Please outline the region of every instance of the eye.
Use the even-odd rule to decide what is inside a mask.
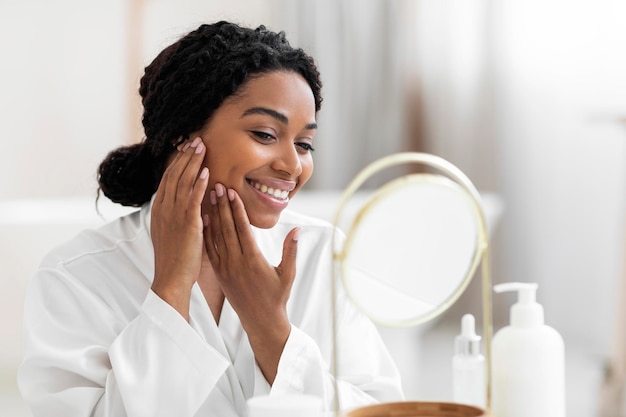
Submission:
[[[252,134],[258,139],[263,142],[268,142],[274,140],[275,138],[273,135],[266,132],[260,131],[251,131]]]
[[[306,142],[297,142],[296,145],[307,152],[314,152],[315,150],[312,146],[312,145]]]

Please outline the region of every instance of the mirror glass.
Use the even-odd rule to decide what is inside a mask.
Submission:
[[[480,209],[460,185],[444,176],[422,173],[404,176],[391,181],[376,190],[362,206],[353,218],[340,257],[341,276],[348,294],[358,307],[374,321],[385,326],[411,326],[433,318],[448,308],[462,293],[473,276],[480,259]]]

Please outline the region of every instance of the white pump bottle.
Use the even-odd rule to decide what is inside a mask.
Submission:
[[[499,330],[494,336],[492,343],[492,411],[494,416],[501,417],[565,417],[565,373],[564,342],[559,333],[551,327],[544,324],[544,311],[542,306],[536,302],[537,283],[507,283],[494,286],[495,292],[518,291],[518,302],[512,306],[510,316],[510,325]]]

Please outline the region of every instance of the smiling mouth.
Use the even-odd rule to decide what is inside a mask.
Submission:
[[[283,190],[276,188],[268,187],[267,185],[249,180],[248,181],[249,184],[262,193],[266,194],[278,200],[284,201],[288,200],[289,191]]]

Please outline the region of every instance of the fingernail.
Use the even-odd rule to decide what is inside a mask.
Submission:
[[[195,153],[198,154],[200,154],[204,149],[204,145],[203,143],[199,143],[196,147],[195,149]]]
[[[209,218],[208,214],[205,214],[202,216],[203,222],[204,227],[208,227],[209,223]]]
[[[229,189],[227,192],[228,194],[228,198],[231,202],[234,201],[235,195],[235,191],[233,189]]]
[[[201,143],[201,138],[199,137],[197,137],[192,141],[191,146],[191,147],[195,147]]]
[[[217,204],[217,200],[215,191],[213,190],[211,190],[209,194],[209,198],[210,202],[212,205],[216,205]]]
[[[216,183],[215,189],[217,196],[220,197],[224,196],[224,189],[223,185],[218,183],[217,185]]]
[[[202,179],[206,179],[208,177],[209,171],[207,167],[203,167],[200,174],[200,178]]]
[[[295,241],[297,242],[299,238],[300,228],[296,228],[294,233],[292,237],[293,241]]]
[[[185,152],[191,145],[191,143],[189,142],[187,142],[182,149],[182,152]]]

